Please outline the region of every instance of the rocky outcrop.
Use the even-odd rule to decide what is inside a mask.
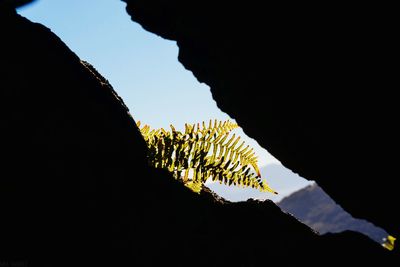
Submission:
[[[266,3],[262,2],[203,1],[194,3],[186,1],[140,0],[124,0],[127,4],[127,10],[133,20],[141,24],[145,29],[168,39],[176,40],[179,47],[179,60],[187,69],[192,71],[199,81],[208,84],[218,106],[236,120],[248,135],[254,138],[287,167],[307,179],[316,181],[334,200],[355,217],[367,219],[394,235],[399,236],[400,219],[393,216],[399,202],[398,188],[396,184],[397,164],[394,154],[399,148],[397,120],[397,99],[394,88],[399,86],[394,64],[398,61],[398,40],[394,37],[396,16],[392,7],[366,4],[292,3],[276,1]]]
[[[134,220],[132,204],[139,201],[138,194],[132,193],[143,189],[142,175],[146,174],[145,145],[128,111],[109,85],[93,73],[91,69],[69,50],[61,40],[42,25],[32,23],[10,11],[3,10],[0,19],[0,31],[2,38],[0,46],[1,59],[0,122],[0,151],[2,160],[0,164],[0,209],[2,213],[0,223],[0,261],[5,262],[10,266],[27,261],[27,266],[80,266],[122,261],[128,263],[132,260],[128,256],[132,249],[132,238],[129,230],[139,219]]]
[[[80,60],[60,39],[44,26],[31,22],[15,13],[12,9],[0,10],[0,73],[1,77],[0,100],[0,212],[0,263],[7,266],[220,266],[263,266],[272,262],[307,262],[311,251],[327,256],[335,252],[335,260],[350,253],[351,248],[361,248],[351,253],[354,258],[364,260],[379,259],[383,264],[393,260],[392,256],[373,241],[355,233],[349,233],[344,236],[321,237],[290,215],[283,213],[274,203],[253,201],[230,203],[214,197],[207,191],[200,195],[194,194],[171,177],[168,173],[148,168],[146,158],[146,146],[128,110],[107,81],[89,64]]]

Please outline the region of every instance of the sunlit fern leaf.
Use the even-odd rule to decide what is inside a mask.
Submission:
[[[385,248],[391,251],[394,250],[395,246],[395,244],[396,238],[390,235],[389,235],[385,238],[384,239],[382,245]]]
[[[157,130],[151,129],[147,124],[140,128],[141,124],[139,120],[137,124],[148,146],[148,161],[150,165],[156,168],[163,168],[173,173],[174,177],[184,182],[184,184],[196,192],[200,192],[204,183],[210,179],[228,185],[233,185],[241,187],[251,187],[261,191],[275,193],[261,177],[257,162],[257,158],[253,149],[243,142],[238,143],[241,139],[234,134],[230,135],[231,131],[239,127],[238,125],[228,120],[223,122],[214,120],[214,122],[210,120],[207,126],[205,122],[191,125],[186,123],[184,132],[177,131],[173,125],[170,126],[171,131],[167,131],[162,128]]]

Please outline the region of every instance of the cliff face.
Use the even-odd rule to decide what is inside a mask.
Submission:
[[[394,37],[394,9],[389,7],[371,6],[365,3],[359,5],[290,3],[274,1],[270,3],[219,1],[208,0],[199,2],[151,0],[124,0],[127,4],[127,10],[133,20],[141,24],[144,28],[165,38],[176,40],[179,47],[179,60],[187,69],[192,71],[199,81],[209,85],[213,96],[220,108],[234,118],[243,128],[246,134],[254,138],[287,167],[307,179],[314,180],[339,204],[354,216],[367,219],[384,228],[390,233],[399,236],[399,219],[392,216],[399,201],[398,187],[394,184],[398,166],[392,153],[399,149],[396,108],[397,102],[393,88],[398,87],[394,64],[398,59],[397,47],[399,42]],[[383,171],[379,166],[387,166]]]
[[[125,105],[105,79],[90,64],[83,62],[56,36],[46,27],[29,21],[7,8],[0,10],[0,73],[1,77],[0,98],[0,151],[2,158],[0,162],[0,262],[8,265],[49,266],[262,266],[270,262],[308,262],[310,251],[326,256],[331,255],[348,256],[367,261],[375,258],[385,263],[392,259],[392,255],[364,236],[351,232],[340,235],[321,237],[289,215],[284,213],[273,203],[252,201],[233,203],[216,200],[209,191],[197,196],[177,182],[167,173],[148,168],[146,160],[146,146]],[[350,253],[350,247],[360,248]]]
[[[32,23],[10,11],[2,10],[0,18],[0,31],[2,40],[0,46],[1,59],[0,122],[1,161],[0,196],[1,223],[0,259],[6,261],[28,260],[28,266],[52,266],[73,264],[101,263],[101,258],[111,260],[110,254],[117,259],[128,260],[127,252],[131,250],[130,224],[136,225],[139,219],[133,221],[131,204],[139,201],[139,194],[134,194],[143,184],[141,175],[148,173],[145,167],[145,145],[126,108],[109,85],[101,77],[97,76],[48,29],[38,24]],[[82,262],[78,261],[79,256],[85,256]]]

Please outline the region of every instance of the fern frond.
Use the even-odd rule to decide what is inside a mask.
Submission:
[[[174,177],[181,180],[190,188],[196,192],[200,192],[203,184],[210,179],[228,185],[232,185],[244,187],[251,187],[264,192],[271,192],[276,194],[261,177],[257,162],[257,158],[254,151],[248,145],[244,147],[244,141],[239,144],[240,138],[234,134],[230,136],[231,131],[239,127],[238,125],[228,120],[224,122],[214,120],[214,122],[210,120],[207,126],[205,122],[191,125],[186,123],[184,132],[177,131],[172,124],[170,132],[162,128],[157,130],[151,130],[149,126],[145,125],[140,129],[140,121],[137,124],[148,146],[148,160],[150,165],[156,168],[161,168],[166,169],[173,173]]]

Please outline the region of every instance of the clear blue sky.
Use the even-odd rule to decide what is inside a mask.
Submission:
[[[167,128],[172,124],[181,129],[186,122],[195,123],[212,119],[225,120],[234,120],[218,109],[207,85],[199,83],[190,71],[186,70],[177,60],[178,48],[175,42],[166,40],[146,31],[138,24],[132,21],[125,10],[125,2],[113,0],[38,0],[32,4],[19,9],[18,13],[35,22],[39,22],[49,28],[63,40],[81,59],[89,62],[110,82],[119,95],[123,98],[135,120],[139,120],[156,128],[162,127]],[[288,184],[284,177],[275,178],[271,177],[267,181],[272,187],[288,193],[310,183],[301,178],[294,179]],[[281,164],[273,157],[255,141],[249,138],[240,130],[236,130],[246,143],[254,148],[259,158],[259,165]],[[224,196],[224,189],[218,188],[218,192]],[[241,200],[240,192],[234,200]],[[270,193],[265,193],[266,198],[272,197]],[[249,197],[248,190],[242,197]],[[254,197],[261,195],[254,191]]]

